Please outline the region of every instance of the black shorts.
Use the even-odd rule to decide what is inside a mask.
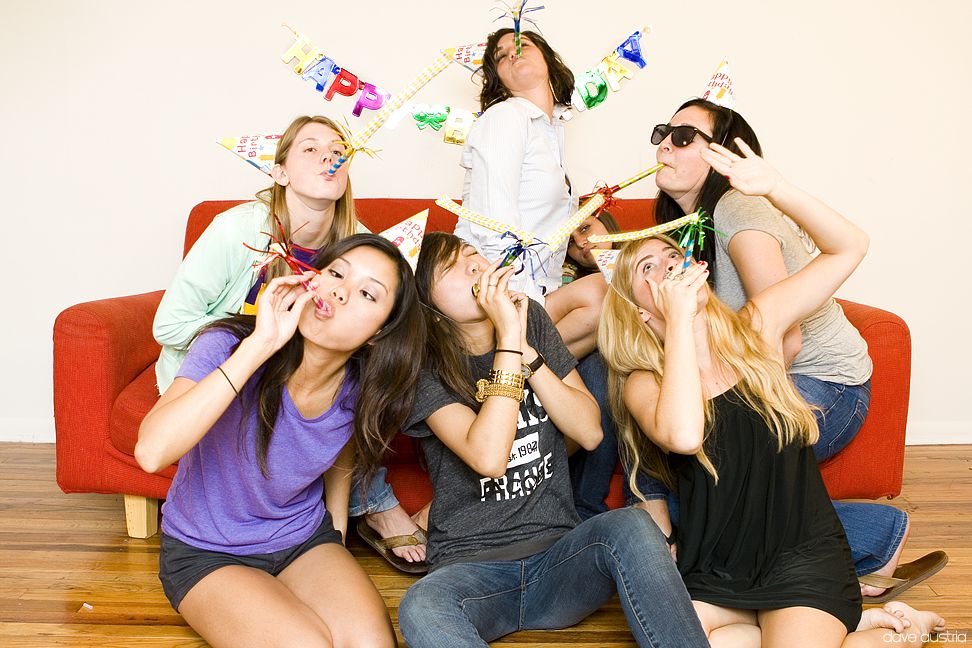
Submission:
[[[165,594],[173,608],[177,611],[185,595],[202,579],[219,568],[235,565],[255,568],[275,576],[303,554],[316,546],[331,543],[342,544],[341,534],[333,528],[331,513],[326,512],[322,523],[309,539],[299,545],[271,553],[247,555],[242,556],[197,548],[165,534],[160,534],[160,557],[159,576]]]

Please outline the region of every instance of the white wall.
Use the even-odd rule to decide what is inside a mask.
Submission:
[[[351,98],[326,102],[278,59],[292,39],[279,23],[287,22],[360,77],[395,91],[433,58],[437,48],[477,41],[494,25],[491,0],[452,2],[171,1],[164,8],[117,0],[0,3],[0,123],[3,127],[0,172],[8,233],[2,245],[7,277],[1,328],[0,440],[53,441],[51,372],[53,319],[62,309],[82,301],[165,288],[179,262],[184,225],[190,207],[203,199],[248,198],[267,180],[212,141],[218,136],[281,131],[295,114],[320,112],[349,119],[355,131],[367,119],[350,117]],[[536,16],[544,33],[576,73],[592,66],[635,28],[648,23],[654,30],[644,42],[649,66],[596,110],[579,115],[569,128],[569,161],[576,186],[622,179],[653,161],[649,126],[666,120],[681,101],[698,93],[722,56],[731,60],[739,109],[759,133],[768,157],[787,175],[863,225],[872,235],[871,253],[840,295],[899,313],[911,326],[914,348],[909,442],[972,442],[972,415],[965,405],[972,354],[966,340],[969,292],[962,248],[971,235],[965,191],[970,180],[969,76],[971,4],[964,0],[923,3],[883,0],[778,3],[744,0],[685,4],[615,0],[588,3],[549,0]],[[356,195],[426,197],[460,193],[459,149],[407,124],[374,137],[383,159],[357,159],[352,170]],[[452,66],[427,86],[417,98],[475,108],[476,87],[465,70]],[[626,191],[625,196],[654,195],[648,180]]]

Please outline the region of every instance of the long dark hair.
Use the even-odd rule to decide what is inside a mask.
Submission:
[[[524,31],[520,33],[529,39],[541,52],[546,63],[555,103],[569,105],[574,87],[574,75],[560,57],[540,34],[532,31]],[[513,32],[513,28],[503,28],[489,34],[483,57],[483,63],[480,69],[483,75],[483,83],[480,99],[480,110],[484,111],[495,103],[508,99],[512,94],[503,84],[497,71],[495,56],[499,40],[505,35]]]
[[[315,261],[315,267],[321,270],[352,249],[363,246],[373,247],[396,263],[398,282],[392,310],[384,323],[368,342],[353,353],[346,366],[346,379],[358,382],[358,397],[354,406],[353,431],[357,471],[365,484],[377,469],[394,436],[404,422],[411,408],[421,366],[416,360],[425,347],[425,329],[411,269],[397,248],[384,238],[373,234],[357,234],[329,245]],[[286,383],[303,361],[304,338],[297,330],[293,337],[265,363],[255,389],[255,403],[244,400],[244,412],[255,406],[257,415],[256,457],[264,477],[269,477],[267,455]],[[241,340],[254,332],[255,315],[235,315],[210,324],[204,330],[216,329],[229,331]],[[347,408],[344,402],[335,404]]]
[[[713,140],[722,144],[738,155],[743,155],[735,143],[735,138],[741,138],[758,155],[762,155],[762,150],[755,132],[741,115],[737,112],[702,99],[693,99],[681,104],[676,113],[688,107],[697,106],[709,113],[713,122]],[[685,213],[675,200],[662,191],[658,192],[655,207],[655,217],[657,224],[666,223],[686,215],[697,209],[701,210],[712,219],[716,205],[721,197],[730,190],[731,186],[727,178],[710,168],[695,206]],[[710,274],[709,281],[714,281],[717,274],[715,244],[708,244],[701,251],[695,250],[694,255],[698,261],[707,261]],[[718,228],[718,223],[714,223],[714,227]]]
[[[578,263],[573,259],[568,254],[564,261],[565,271],[565,275],[568,270],[572,272],[575,280],[593,273],[600,272],[596,265],[592,268],[587,267]],[[608,210],[604,209],[594,217],[602,223],[609,234],[614,234],[622,231],[620,226],[612,214]],[[623,242],[614,242],[610,249],[619,249],[623,246]],[[568,242],[568,247],[574,244],[572,237]]]
[[[465,244],[463,240],[453,234],[442,232],[431,232],[425,235],[416,271],[416,286],[418,295],[423,305],[428,339],[428,347],[424,364],[450,391],[473,409],[478,410],[473,387],[472,370],[467,349],[464,344],[464,336],[457,323],[438,311],[432,301],[432,290],[436,277],[454,265]]]

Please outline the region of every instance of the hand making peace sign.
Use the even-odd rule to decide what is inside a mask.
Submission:
[[[781,174],[772,166],[756,154],[741,138],[735,138],[735,142],[744,156],[738,155],[726,148],[714,142],[710,143],[708,149],[703,149],[700,153],[703,160],[719,173],[727,177],[732,187],[747,195],[758,196],[767,196],[783,182]]]

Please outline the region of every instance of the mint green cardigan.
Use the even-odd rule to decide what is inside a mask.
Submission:
[[[174,280],[163,296],[153,324],[153,335],[163,348],[155,369],[160,394],[170,386],[187,352],[189,343],[197,331],[208,323],[240,312],[246,297],[259,276],[253,264],[263,261],[264,254],[248,249],[243,244],[265,251],[271,242],[263,232],[272,231],[267,207],[263,202],[255,201],[238,205],[216,216],[193,246],[177,270]],[[358,232],[369,231],[359,223]]]

